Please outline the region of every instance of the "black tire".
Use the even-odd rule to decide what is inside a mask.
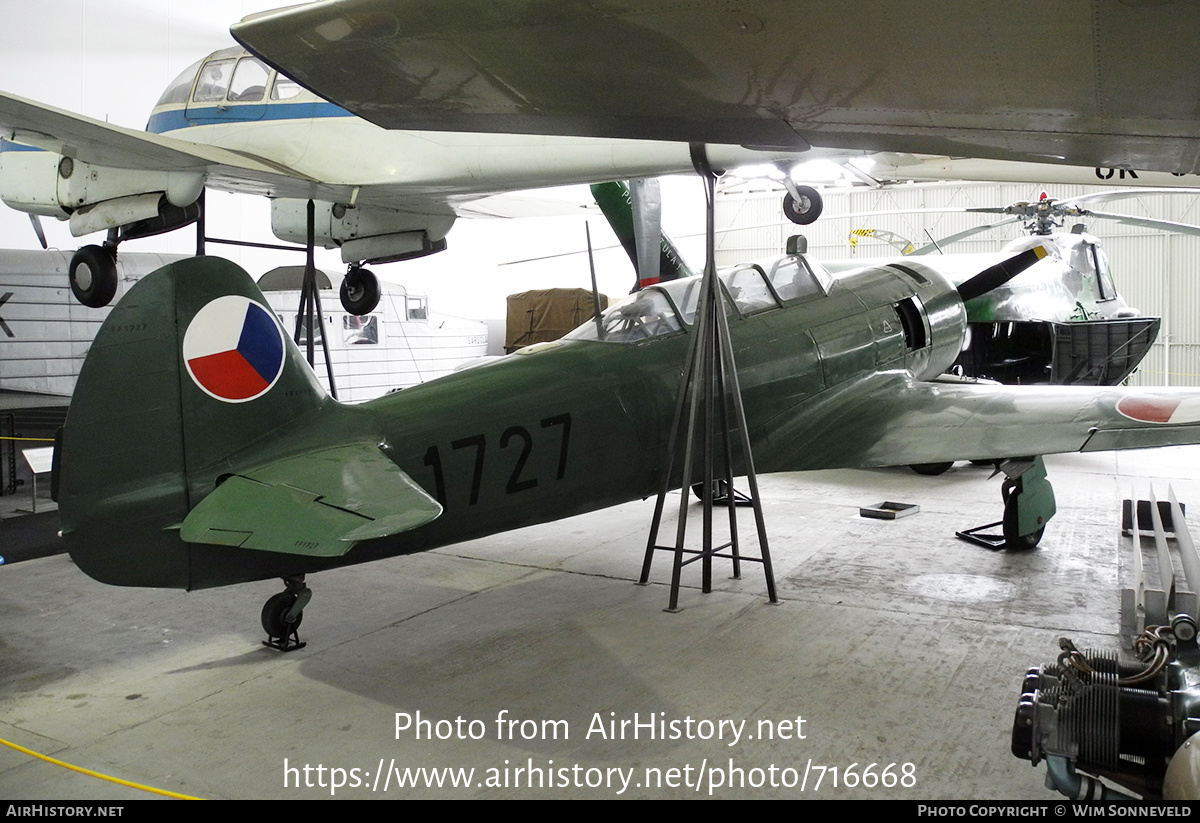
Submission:
[[[108,305],[116,294],[118,283],[118,277],[114,250],[103,246],[89,245],[81,248],[72,256],[68,271],[69,282],[72,293],[81,304],[93,308],[100,308]]]
[[[953,466],[955,462],[952,461],[948,462],[915,464],[911,464],[910,467],[916,473],[927,476],[935,476],[943,474]]]
[[[785,195],[783,202],[783,211],[786,217],[792,222],[799,225],[809,225],[816,221],[823,211],[823,199],[817,190],[808,186],[797,186],[797,192],[800,200],[793,198],[790,192]]]
[[[372,312],[377,306],[381,297],[381,289],[378,279],[370,270],[356,266],[349,269],[343,280],[340,291],[340,300],[345,310],[351,314],[358,316],[366,315]]]
[[[727,485],[724,479],[717,479],[713,481],[713,492],[712,496],[714,500],[723,499],[727,494]],[[703,483],[695,483],[690,487],[697,500],[703,501]]]
[[[302,622],[303,612],[298,615],[293,623],[287,623],[285,618],[297,599],[297,595],[290,592],[280,592],[267,600],[262,610],[261,619],[262,628],[272,638],[285,638],[292,634]]]
[[[1002,495],[1004,499],[1004,509],[1002,521],[1002,531],[1007,549],[1022,551],[1031,550],[1039,544],[1045,530],[1044,525],[1035,532],[1028,535],[1018,535],[1017,506],[1018,491],[1016,482],[1007,479],[1002,486]]]

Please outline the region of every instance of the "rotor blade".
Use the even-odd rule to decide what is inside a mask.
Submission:
[[[1047,255],[1046,249],[1040,244],[988,268],[964,282],[958,288],[961,299],[965,302],[980,296],[1003,285]]]
[[[632,179],[629,184],[637,258],[638,277],[641,285],[651,285],[660,281],[660,259],[662,201],[659,180],[656,178]]]
[[[888,215],[902,215],[932,213],[960,213],[971,210],[961,207],[932,207],[928,208],[898,209],[867,211],[838,214],[824,214],[821,220],[826,221],[835,219],[858,218],[870,218]]]
[[[1101,212],[1085,209],[1084,214],[1089,217],[1094,217],[1114,220],[1118,222],[1164,231],[1200,236],[1200,226],[1122,214]]]
[[[1059,201],[1058,205],[1068,205],[1087,202],[1097,202],[1143,196],[1150,196],[1170,194],[1174,195],[1179,194],[1196,196],[1200,194],[1200,189],[1179,187],[1181,188],[1157,188],[1123,189],[1082,195]]]
[[[46,237],[38,215],[29,212],[29,217],[36,235],[43,250],[49,249]]]
[[[937,241],[936,245],[931,243],[912,252],[909,256],[925,255],[940,251],[941,248],[980,233],[1021,220],[1021,218],[1015,216],[993,223],[976,227],[948,236]]]

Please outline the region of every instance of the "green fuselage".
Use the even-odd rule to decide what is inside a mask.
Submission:
[[[667,442],[692,328],[686,327],[634,341],[563,340],[352,407],[326,399],[280,426],[260,422],[273,394],[279,403],[304,391],[303,380],[276,386],[263,399],[232,408],[196,400],[197,412],[188,412],[191,387],[182,381],[184,417],[208,426],[206,407],[244,422],[221,424],[214,418],[206,439],[193,435],[143,446],[147,463],[176,448],[186,453],[185,468],[171,476],[170,463],[137,487],[113,481],[111,465],[91,467],[71,449],[89,425],[112,433],[117,411],[96,422],[68,420],[64,488],[77,499],[64,501],[64,531],[73,556],[85,571],[106,582],[128,585],[198,588],[304,573],[418,551],[593,510],[655,494],[662,484]],[[730,315],[730,327],[756,461],[760,472],[834,465],[839,444],[821,441],[822,420],[871,411],[839,407],[839,390],[881,370],[939,373],[957,353],[965,317],[953,288],[933,272],[880,267],[844,275],[824,289],[746,316]],[[174,528],[225,477],[335,444],[372,441],[408,476],[445,507],[440,517],[413,530],[358,543],[341,557],[317,557],[182,541]],[[897,305],[906,300],[917,309],[905,324]],[[257,424],[260,436],[240,433]]]

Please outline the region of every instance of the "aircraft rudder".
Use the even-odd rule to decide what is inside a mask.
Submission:
[[[332,403],[247,274],[229,260],[203,256],[173,263],[140,280],[112,310],[91,346],[76,387],[63,434],[59,500],[64,540],[75,561],[91,576],[113,584],[191,588],[190,549],[175,529],[195,504],[214,487],[214,479],[246,446],[263,440],[300,417]]]

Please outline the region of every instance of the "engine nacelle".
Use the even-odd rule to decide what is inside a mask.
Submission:
[[[71,212],[59,202],[57,178],[61,155],[17,145],[7,141],[0,141],[0,199],[9,207],[22,212],[66,220]]]
[[[372,263],[390,262],[423,256],[445,249],[445,237],[455,220],[453,213],[435,215],[403,212],[372,206],[354,206],[326,201],[314,201],[314,242],[325,248],[341,248],[343,263],[365,262]],[[272,201],[271,218],[272,232],[281,240],[302,244],[307,242],[307,200],[280,198]]]
[[[164,199],[167,206],[184,209],[197,202],[205,183],[205,175],[199,172],[140,170],[107,167],[83,162],[52,152],[32,149],[5,141],[0,152],[0,198],[7,205],[19,211],[62,219],[72,218],[77,212],[91,214],[78,220],[72,219],[71,230],[74,236],[124,225],[152,218],[159,213],[159,201]]]

